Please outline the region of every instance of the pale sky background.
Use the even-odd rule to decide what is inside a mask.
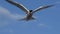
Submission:
[[[60,0],[13,0],[11,1],[15,1],[22,4],[27,8],[30,10],[32,9],[33,10],[38,7],[41,6],[49,5],[52,4],[56,4],[56,5],[50,8],[42,10],[37,12],[33,15],[36,19],[37,20],[25,21],[18,21],[18,19],[20,19],[25,16],[25,13],[21,10],[15,6],[10,4],[4,0],[0,0],[0,34],[60,34]]]

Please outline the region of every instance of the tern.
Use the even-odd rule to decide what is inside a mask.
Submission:
[[[18,3],[11,0],[5,0],[11,4],[16,6],[22,10],[26,13],[26,17],[21,20],[28,20],[26,21],[31,20],[36,18],[32,17],[33,14],[38,11],[44,9],[54,6],[55,5],[53,5],[41,6],[37,8],[34,10],[29,10],[21,4]]]

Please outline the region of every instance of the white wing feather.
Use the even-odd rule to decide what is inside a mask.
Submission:
[[[55,5],[49,5],[45,6],[41,6],[34,10],[33,11],[32,13],[34,13],[40,10],[48,8],[53,6]]]
[[[27,14],[29,10],[22,5],[23,4],[19,4],[16,2],[14,2],[10,0],[5,0],[8,2],[16,6],[22,10]]]

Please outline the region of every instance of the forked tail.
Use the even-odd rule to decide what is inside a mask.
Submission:
[[[19,21],[24,20],[28,21],[31,20],[36,20],[34,19],[36,18],[32,17],[29,19],[25,18],[17,20]]]
[[[35,20],[35,18],[33,17],[30,19]]]

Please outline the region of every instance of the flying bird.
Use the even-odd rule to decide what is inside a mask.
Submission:
[[[20,20],[27,20],[25,21],[31,20],[36,18],[32,17],[33,14],[38,11],[41,10],[54,6],[55,5],[53,5],[41,6],[37,8],[34,10],[29,10],[26,8],[20,3],[20,4],[16,2],[14,2],[11,0],[5,0],[11,4],[16,6],[22,10],[26,13],[26,17],[25,17],[22,19]]]

